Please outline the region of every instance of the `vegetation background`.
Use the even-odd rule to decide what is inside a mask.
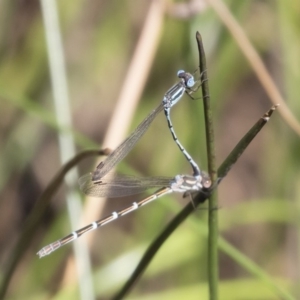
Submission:
[[[0,246],[1,280],[5,275],[4,270],[26,220],[39,196],[61,166],[59,138],[73,133],[77,152],[86,149],[106,147],[114,148],[159,104],[164,94],[176,81],[176,71],[182,69],[192,72],[199,66],[195,34],[197,30],[201,33],[206,53],[211,100],[213,105],[217,148],[217,159],[220,164],[246,132],[271,106],[270,96],[255,73],[255,65],[247,60],[231,27],[219,1],[162,2],[158,1],[57,1],[57,12],[66,68],[68,93],[70,101],[72,124],[68,129],[57,124],[47,51],[56,54],[47,45],[45,35],[49,34],[41,4],[48,1],[22,0],[0,1],[0,201]],[[298,125],[291,127],[288,118],[283,118],[279,109],[221,184],[219,190],[219,219],[220,235],[268,275],[275,286],[285,289],[293,295],[290,299],[299,299],[299,243],[300,175],[299,170],[300,150]],[[189,200],[177,195],[168,196],[91,234],[89,255],[78,255],[85,267],[78,267],[82,271],[78,278],[76,267],[79,258],[74,258],[71,244],[40,260],[35,254],[41,247],[66,235],[71,231],[65,200],[69,189],[64,186],[54,197],[47,214],[14,273],[7,294],[7,299],[106,299],[111,297],[131,274],[146,248],[168,222]],[[296,1],[233,1],[225,1],[230,12],[259,55],[293,115],[299,119],[300,111],[299,91],[300,73],[300,3]],[[205,233],[207,211],[202,207],[177,230],[164,245],[128,299],[207,299],[207,237]],[[174,144],[162,112],[131,153],[117,168],[120,172],[150,176],[172,176],[191,172],[190,167]],[[229,255],[220,247],[220,299],[281,299],[277,291],[238,259],[238,255]],[[179,138],[202,168],[206,170],[205,145],[201,98],[194,101],[186,97],[172,110],[172,120]],[[88,202],[94,209],[85,216],[85,224],[120,208],[143,196],[139,195],[122,199],[82,199],[83,205]],[[139,100],[139,105],[130,102],[121,109],[116,131],[106,133],[120,97],[125,95],[134,101]],[[88,159],[79,165],[79,174],[83,175],[94,169],[97,160]],[[133,78],[129,72],[138,55],[139,59]],[[83,238],[72,244],[81,245],[86,244]],[[123,90],[126,79],[131,91]],[[99,203],[105,205],[102,210],[98,210]],[[72,190],[79,194],[77,185]]]

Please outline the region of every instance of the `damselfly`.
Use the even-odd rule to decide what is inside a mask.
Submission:
[[[158,114],[158,113],[164,109],[170,131],[171,131],[173,138],[193,168],[194,177],[200,176],[200,170],[198,166],[181,144],[178,139],[173,128],[170,117],[170,110],[182,97],[185,92],[190,95],[198,89],[201,84],[201,80],[195,80],[193,75],[182,70],[181,70],[176,74],[180,79],[180,81],[169,89],[164,96],[163,100],[160,105],[151,112],[139,125],[132,133],[132,134],[123,141],[115,150],[110,153],[104,161],[100,162],[93,174],[93,180],[96,181],[100,180],[118,164],[131,150],[137,142],[147,130],[154,119]]]
[[[154,193],[152,195],[137,202],[134,202],[129,206],[119,211],[114,212],[110,215],[94,222],[78,230],[73,232],[65,237],[54,242],[41,249],[37,254],[40,258],[50,254],[54,251],[78,238],[84,234],[98,228],[143,206],[165,195],[173,192],[184,193],[190,193],[208,189],[212,185],[208,175],[202,172],[197,178],[190,175],[178,175],[173,178],[163,177],[137,178],[139,177],[124,175],[111,175],[109,174],[102,179],[95,183],[92,178],[92,174],[85,175],[79,179],[79,182],[81,190],[88,195],[99,197],[111,197],[126,196],[142,192],[150,188],[161,188]]]

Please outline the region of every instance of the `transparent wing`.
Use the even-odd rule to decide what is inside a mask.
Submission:
[[[163,104],[161,103],[158,107],[151,112],[139,125],[130,136],[123,141],[114,151],[110,153],[106,159],[99,164],[93,174],[93,179],[96,180],[100,179],[106,175],[116,165],[127,155],[146,131],[152,122],[159,112],[163,110]]]
[[[98,181],[93,181],[93,174],[91,173],[83,176],[79,179],[79,185],[82,192],[89,196],[100,197],[116,197],[127,196],[135,194],[141,193],[149,189],[154,188],[169,187],[173,178],[169,177],[138,177],[129,175],[119,174],[108,174],[102,178]]]

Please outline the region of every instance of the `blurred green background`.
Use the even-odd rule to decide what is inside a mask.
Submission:
[[[46,31],[39,1],[12,1],[0,1],[0,193],[0,245],[1,280],[7,263],[26,219],[37,199],[61,166],[58,145],[58,134],[64,132],[56,124],[46,42]],[[297,300],[300,296],[299,279],[299,242],[300,174],[299,170],[300,152],[299,136],[286,123],[277,110],[219,187],[219,211],[220,235],[269,275],[275,285],[288,290]],[[164,9],[154,56],[140,100],[128,133],[130,133],[162,99],[163,95],[176,81],[176,71],[182,69],[192,72],[199,66],[195,34],[197,30],[201,33],[206,53],[211,100],[214,112],[218,166],[247,131],[273,105],[237,44],[214,10],[205,1],[175,2],[168,1]],[[73,127],[66,132],[75,134],[77,150],[100,148],[128,70],[151,5],[150,1],[78,1],[58,1],[57,11],[65,58]],[[300,80],[300,3],[296,1],[258,1],[225,1],[230,10],[259,54],[293,114],[300,120],[299,84]],[[146,248],[167,223],[189,200],[172,194],[99,230],[94,237],[91,253],[91,274],[94,294],[82,299],[109,299],[130,275]],[[207,278],[207,237],[205,233],[207,210],[203,206],[177,230],[164,245],[128,299],[208,299]],[[54,198],[46,218],[40,225],[34,240],[24,255],[14,274],[7,293],[7,299],[81,299],[75,266],[66,274],[66,267],[72,265],[72,245],[68,245],[40,261],[35,253],[44,245],[66,235],[71,231],[65,203],[66,188],[62,188]],[[173,175],[191,172],[190,167],[174,143],[161,113],[131,153],[119,166],[119,171],[147,176]],[[220,299],[281,299],[277,292],[235,259],[220,249]],[[172,120],[178,137],[202,168],[206,169],[206,151],[201,98],[193,101],[186,96],[172,111]],[[135,195],[129,199],[109,199],[99,218],[141,197]],[[94,169],[96,160],[88,159],[79,165],[80,176]]]

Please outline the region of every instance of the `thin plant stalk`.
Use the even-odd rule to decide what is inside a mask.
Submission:
[[[217,173],[215,149],[214,134],[212,114],[207,76],[207,72],[206,59],[201,36],[199,32],[196,33],[196,38],[198,46],[200,75],[202,73],[202,84],[201,86],[202,90],[204,111],[205,121],[206,139],[208,163],[208,170],[213,186],[217,181]],[[217,211],[218,203],[217,190],[215,189],[213,193],[209,196],[208,225],[209,230],[208,241],[208,272],[209,290],[210,300],[218,300],[218,283],[219,277],[218,254],[218,209]]]

